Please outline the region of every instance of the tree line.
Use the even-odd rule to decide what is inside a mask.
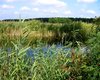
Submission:
[[[65,23],[67,20],[67,22],[72,21],[80,21],[84,22],[91,23],[93,22],[94,18],[75,18],[71,17],[65,18],[58,17],[55,17],[51,18],[35,18],[21,19],[5,19],[1,21],[21,21],[19,20],[24,21],[22,20],[26,21],[35,20],[40,20],[42,22],[49,22],[54,23],[58,22],[61,23]]]

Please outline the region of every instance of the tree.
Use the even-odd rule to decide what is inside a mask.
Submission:
[[[71,19],[65,18],[49,18],[49,22],[54,23],[67,23],[71,22]]]
[[[100,31],[100,17],[95,17],[94,22],[97,26],[96,28],[96,32]]]

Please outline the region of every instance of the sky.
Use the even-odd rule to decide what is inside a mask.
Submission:
[[[86,17],[91,18],[92,16],[92,18],[96,16],[100,16],[100,0],[0,0],[0,20],[5,19],[19,19],[20,17],[24,19],[25,18],[35,18],[50,17],[84,17],[88,18]]]

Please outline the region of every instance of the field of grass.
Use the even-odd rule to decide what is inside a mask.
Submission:
[[[99,80],[100,78],[100,33],[97,29],[98,25],[93,23],[75,22],[74,21],[66,23],[46,23],[35,20],[31,21],[19,22],[0,22],[0,80]],[[83,46],[87,47],[89,51],[86,51],[82,52],[81,49]],[[57,43],[63,45],[63,47],[56,47]],[[44,45],[48,49],[43,49]]]

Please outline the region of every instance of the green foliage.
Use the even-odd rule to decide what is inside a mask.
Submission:
[[[87,74],[87,79],[90,80],[99,80],[100,76],[100,32],[98,32],[98,33],[94,35],[91,39],[88,40],[88,46],[90,51],[89,52],[85,58],[86,63],[87,67],[86,65],[84,70],[86,73],[84,74]]]
[[[41,24],[40,21],[34,20],[30,21],[29,21],[27,26],[28,26],[30,30],[36,31],[40,29],[39,26],[40,28]]]
[[[82,54],[80,48],[75,48],[70,51],[64,51],[63,48],[59,48],[57,49],[54,45],[48,48],[49,49],[45,52],[40,48],[38,51],[38,53],[34,53],[34,55],[29,57],[26,51],[30,49],[30,47],[25,47],[23,48],[17,45],[12,42],[13,46],[13,49],[9,52],[6,50],[4,50],[8,48],[2,49],[0,51],[0,79],[3,80],[37,80],[71,80],[99,80],[100,78],[100,70],[99,65],[98,65],[93,62],[99,58],[95,59],[92,55],[94,54],[93,52],[91,56],[91,52],[87,54]],[[69,47],[64,47],[66,48],[70,47],[68,46]],[[99,57],[98,55],[97,57]]]
[[[35,54],[34,52],[34,56],[29,57],[26,56],[28,56],[26,52],[29,48],[20,48],[16,45],[14,43],[12,44],[16,47],[9,53],[8,52],[4,50],[0,51],[0,79],[3,80],[10,80],[8,79],[13,80],[48,80],[46,79],[51,80],[60,80],[62,79],[63,80],[67,78],[65,77],[69,75],[69,72],[65,71],[63,71],[62,66],[66,63],[66,59],[67,59],[65,55],[66,54],[62,54],[63,52],[64,51],[60,49],[58,52],[60,51],[61,52],[57,54],[55,53],[56,48],[54,47],[55,46],[51,47],[52,56],[48,49],[46,54],[40,50],[39,53]],[[34,57],[34,60],[33,58]]]
[[[91,48],[91,54],[92,52],[91,57],[92,63],[95,65],[99,65],[100,63],[100,32],[99,32],[94,36],[96,37],[92,37],[92,38],[88,40],[88,43]]]
[[[64,35],[62,35],[65,42],[67,41],[72,42],[73,42],[74,46],[77,40],[78,41],[85,43],[84,42],[88,40],[88,38],[92,35],[91,30],[94,34],[95,29],[93,25],[91,24],[89,24],[81,22],[73,22],[69,24],[65,23],[67,24],[65,24],[61,27],[60,28],[59,32],[64,33]],[[93,27],[93,28],[92,29],[92,27]]]
[[[98,25],[100,25],[100,17],[96,17],[94,20],[94,23]]]
[[[99,80],[100,78],[100,34],[98,24],[87,23],[79,22],[72,22],[72,21],[61,18],[57,18],[53,19],[51,18],[51,23],[43,23],[39,21],[34,20],[25,22],[26,21],[20,22],[0,22],[0,80]],[[64,44],[62,43],[73,44],[66,47],[64,47],[58,48],[54,46],[48,47],[48,49],[45,53],[40,47],[45,45],[44,44],[50,45],[49,44],[59,43],[57,42]],[[35,47],[35,48],[39,46],[38,53],[34,52],[30,57],[27,52],[31,48],[28,46]],[[84,44],[86,40],[87,42],[88,51],[82,52],[80,46],[84,46],[79,44],[80,42]],[[77,43],[77,47],[72,47],[76,45]],[[53,24],[52,20],[55,20]],[[98,21],[99,23],[98,19],[96,22]]]
[[[100,17],[96,17],[94,20],[94,23],[98,26],[96,28],[96,32],[99,32],[100,30]]]
[[[73,22],[69,19],[63,18],[49,18],[49,22],[52,23],[68,23]]]

